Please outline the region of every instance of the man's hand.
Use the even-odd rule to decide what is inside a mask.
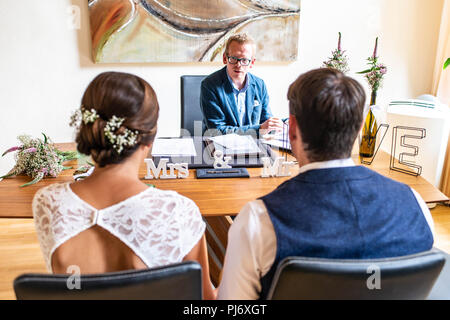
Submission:
[[[274,130],[277,131],[282,131],[283,129],[283,123],[279,118],[271,117],[263,123],[261,124],[260,129],[265,131],[268,133]]]

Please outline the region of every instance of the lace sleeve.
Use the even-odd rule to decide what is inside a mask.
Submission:
[[[41,250],[48,270],[51,270],[49,258],[51,250],[54,244],[54,242],[51,236],[51,216],[49,211],[50,209],[46,195],[45,188],[40,188],[37,192],[34,197],[32,203],[32,209],[35,227]]]
[[[82,205],[78,205],[71,200],[67,195],[68,183],[57,183],[40,189],[35,195],[32,202],[32,208],[35,227],[40,245],[48,270],[52,272],[51,263],[51,258],[53,253],[56,248],[69,239],[92,225],[93,210]]]
[[[181,252],[183,258],[189,253],[202,237],[205,231],[206,225],[202,218],[200,211],[196,204],[192,200],[183,197],[182,204],[179,208],[179,211],[177,215],[179,218],[180,230]]]

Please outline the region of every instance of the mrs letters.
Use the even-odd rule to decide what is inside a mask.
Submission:
[[[165,158],[161,158],[158,164],[158,167],[156,167],[152,159],[145,159],[144,161],[146,164],[147,169],[147,173],[144,179],[165,179],[188,178],[189,174],[188,167],[188,163],[168,163],[169,159]],[[178,170],[178,175],[175,174],[175,170]],[[167,168],[169,168],[169,173],[167,169]]]

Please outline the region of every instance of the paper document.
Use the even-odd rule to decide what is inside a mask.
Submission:
[[[215,143],[225,148],[230,152],[237,152],[256,153],[260,152],[260,150],[254,139],[249,135],[226,134],[228,135],[224,135],[208,138]]]
[[[267,134],[263,136],[262,143],[264,143],[279,148],[291,150],[291,148],[288,131],[289,131],[288,125],[285,125],[283,130],[270,134]]]
[[[291,150],[291,146],[289,142],[287,141],[279,140],[275,139],[272,139],[268,140],[262,140],[261,139],[262,143],[275,147],[288,150]]]
[[[193,139],[189,138],[171,138],[167,139],[161,138],[156,138],[153,144],[151,155],[153,156],[190,156],[194,157],[197,156],[196,150],[193,141]]]

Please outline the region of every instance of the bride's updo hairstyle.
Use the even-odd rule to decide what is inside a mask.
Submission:
[[[76,137],[77,148],[79,152],[88,155],[101,167],[111,164],[118,164],[134,153],[140,145],[150,145],[156,136],[159,107],[156,95],[153,89],[146,81],[139,77],[131,74],[116,72],[106,72],[98,75],[88,86],[82,98],[82,110],[90,110],[94,109],[98,116],[95,120],[87,123],[82,121]],[[121,144],[120,153],[105,134],[105,128],[113,116],[125,119],[119,128],[113,128],[115,137],[130,131],[137,134],[135,142],[128,144]]]

